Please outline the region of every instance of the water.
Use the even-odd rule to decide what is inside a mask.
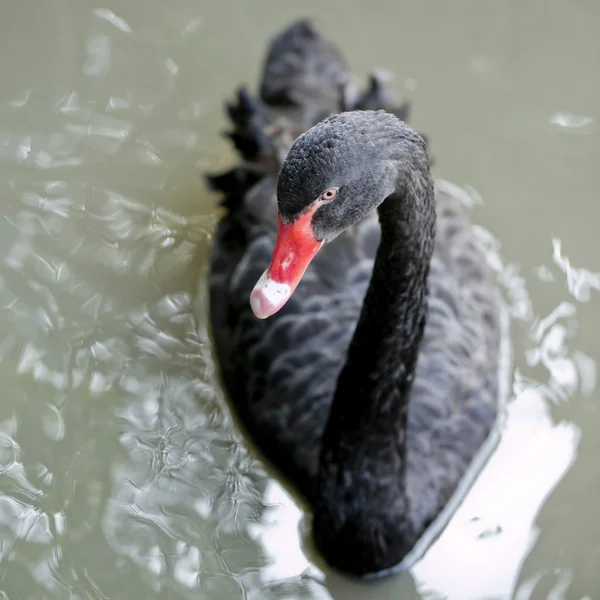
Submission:
[[[600,269],[596,237],[599,219],[600,83],[598,79],[600,6],[591,2],[461,0],[453,3],[305,2],[302,8],[272,0],[218,2],[135,0],[98,5],[85,0],[25,1],[4,4],[0,21],[0,200],[5,218],[0,221],[0,369],[4,392],[0,410],[0,599],[214,599],[326,598],[579,599],[600,597],[600,532],[595,509],[600,480],[596,463],[600,448],[597,378]],[[431,136],[437,175],[464,189],[505,291],[510,310],[513,359],[510,408],[502,442],[443,535],[409,574],[364,586],[330,573],[311,553],[302,536],[303,513],[238,434],[219,388],[206,326],[205,269],[216,215],[214,198],[205,192],[199,172],[229,165],[233,154],[218,134],[225,125],[221,104],[240,81],[255,83],[266,39],[293,17],[316,15],[342,46],[358,75],[377,65],[396,72],[395,91],[413,101],[412,124]]]

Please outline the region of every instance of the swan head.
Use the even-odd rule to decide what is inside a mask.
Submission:
[[[322,246],[365,217],[395,191],[402,182],[403,163],[410,159],[428,162],[424,140],[394,115],[381,111],[350,111],[328,117],[299,137],[292,146],[280,171],[277,188],[278,214],[278,235],[270,266],[258,281],[250,296],[251,307],[258,318],[265,318],[280,310],[294,292],[309,264]]]

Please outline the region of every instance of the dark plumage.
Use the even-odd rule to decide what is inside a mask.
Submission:
[[[313,533],[317,548],[332,566],[356,576],[386,570],[400,562],[443,508],[492,429],[497,413],[497,374],[500,334],[496,288],[474,239],[470,224],[456,200],[434,189],[424,139],[388,112],[354,110],[325,118],[290,145],[297,128],[331,100],[332,74],[341,72],[341,59],[307,22],[301,22],[280,35],[271,49],[261,89],[266,109],[253,108],[253,116],[262,128],[260,150],[227,174],[210,180],[225,193],[226,212],[215,232],[210,275],[211,318],[218,361],[230,400],[257,444],[311,502],[314,510]],[[327,241],[311,263],[293,295],[280,311],[264,321],[254,317],[249,302],[250,293],[270,262],[275,241],[277,210],[283,223],[294,223],[326,188],[338,188],[337,197],[316,210],[311,225],[315,239]],[[282,119],[275,106],[287,97],[293,99],[297,120]]]

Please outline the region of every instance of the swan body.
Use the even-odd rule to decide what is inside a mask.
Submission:
[[[407,107],[394,109],[375,78],[369,90],[341,112],[334,91],[349,80],[344,61],[309,22],[300,21],[277,37],[268,55],[258,101],[243,91],[229,111],[235,126],[231,136],[242,157],[239,166],[208,181],[223,193],[226,212],[215,231],[210,270],[210,310],[216,353],[226,391],[247,430],[267,457],[292,481],[313,507],[313,535],[317,548],[331,566],[351,575],[364,576],[390,569],[402,561],[445,507],[492,431],[498,412],[498,374],[500,327],[497,289],[458,200],[434,187],[425,141],[397,117],[406,117]]]

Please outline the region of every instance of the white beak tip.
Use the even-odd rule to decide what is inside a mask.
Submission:
[[[250,305],[255,316],[260,319],[265,319],[280,310],[290,297],[292,293],[292,289],[288,284],[276,282],[270,278],[266,270],[256,284],[250,296]]]

